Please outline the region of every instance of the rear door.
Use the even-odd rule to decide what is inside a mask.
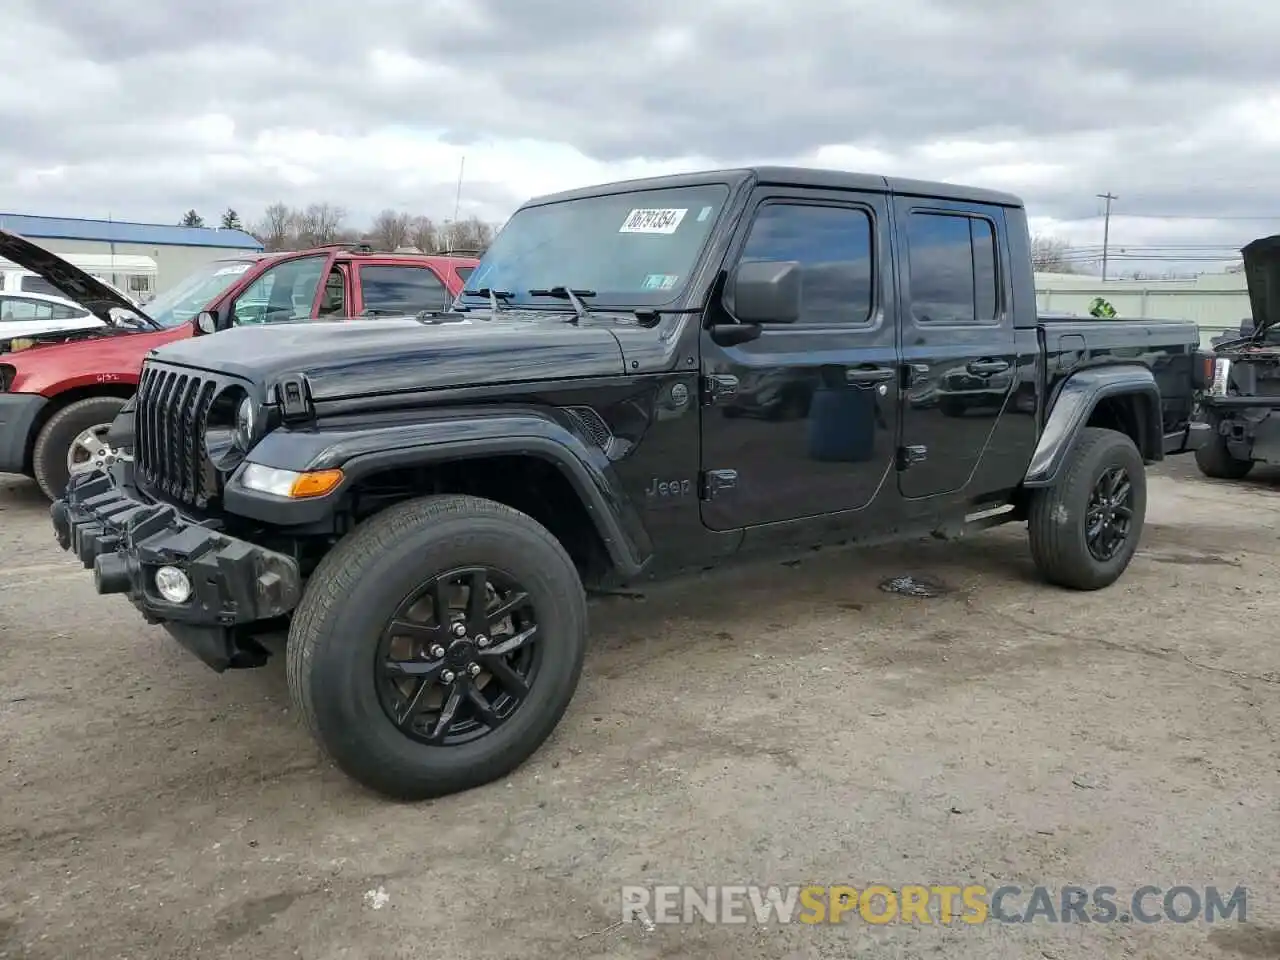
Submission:
[[[444,281],[430,265],[369,261],[362,260],[357,263],[356,301],[353,315],[366,317],[414,315],[418,312],[443,309],[452,299]]]
[[[901,417],[903,442],[899,490],[908,499],[956,493],[966,488],[996,431],[1017,382],[1018,372],[1007,256],[1002,256],[1004,211],[999,207],[924,198],[898,197],[894,200],[898,241],[904,386]]]

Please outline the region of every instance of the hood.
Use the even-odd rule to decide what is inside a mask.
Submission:
[[[237,328],[167,344],[150,353],[154,360],[223,372],[268,385],[287,375],[301,374],[307,378],[313,398],[317,401],[451,387],[480,386],[505,382],[619,375],[625,372],[622,350],[608,327],[570,324],[555,316],[524,321],[467,318],[448,322],[426,323],[413,319],[313,320]]]
[[[1276,323],[1280,316],[1280,234],[1254,240],[1242,248],[1243,266],[1248,288],[1255,333],[1259,333]]]
[[[40,246],[10,231],[0,229],[0,256],[35,273],[52,285],[64,296],[81,305],[109,326],[118,327],[128,324],[127,318],[123,323],[118,311],[137,317],[149,327],[160,328],[145,312],[113,288]]]

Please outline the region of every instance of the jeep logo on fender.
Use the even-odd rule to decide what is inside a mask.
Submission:
[[[650,485],[646,490],[646,496],[653,498],[663,498],[688,495],[692,492],[692,484],[690,479],[662,481],[655,477],[651,479]]]

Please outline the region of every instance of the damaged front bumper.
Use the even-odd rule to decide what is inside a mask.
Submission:
[[[294,558],[229,536],[180,513],[174,506],[150,500],[130,483],[131,464],[122,463],[110,469],[73,476],[65,495],[50,506],[56,541],[92,571],[99,594],[124,593],[149,623],[162,624],[179,643],[215,670],[259,666],[267,660],[268,652],[252,639],[253,629],[291,612],[301,598],[302,580]],[[162,595],[156,579],[159,571],[167,582],[188,586],[188,597],[175,601]]]

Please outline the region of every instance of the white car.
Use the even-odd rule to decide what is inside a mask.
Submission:
[[[78,330],[104,326],[103,321],[88,310],[72,301],[61,297],[32,292],[11,293],[0,292],[0,341],[51,332]]]

